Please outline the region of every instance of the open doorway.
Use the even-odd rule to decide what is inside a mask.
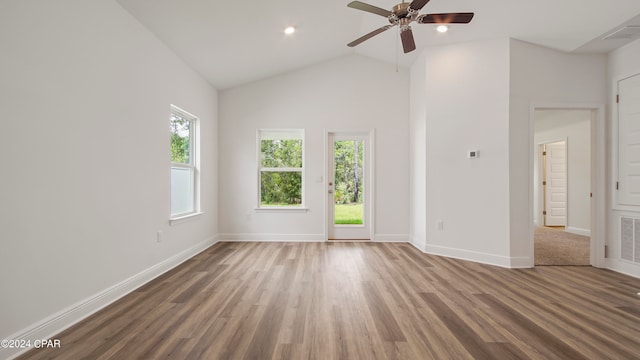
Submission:
[[[535,109],[534,114],[534,193],[533,210],[535,227],[534,236],[534,265],[591,265],[590,251],[591,247],[591,222],[592,206],[591,201],[592,157],[592,123],[595,116],[595,109]]]

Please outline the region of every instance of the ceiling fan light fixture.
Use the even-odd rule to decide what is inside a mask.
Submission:
[[[292,34],[296,31],[295,27],[291,26],[284,28],[284,32],[286,35],[290,35]]]
[[[440,33],[444,33],[448,31],[448,26],[444,25],[441,25],[437,26],[436,30]]]

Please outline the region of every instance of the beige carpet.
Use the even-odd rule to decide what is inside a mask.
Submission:
[[[590,238],[586,236],[576,235],[560,230],[544,227],[540,227],[535,229],[535,240],[534,244],[535,256],[535,265],[570,265],[579,266],[590,265]]]

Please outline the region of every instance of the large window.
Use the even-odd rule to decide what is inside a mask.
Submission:
[[[170,118],[171,148],[171,185],[170,189],[171,193],[170,198],[171,218],[178,218],[194,214],[198,212],[198,193],[197,189],[198,179],[196,136],[197,122],[197,118],[187,112],[172,105]]]
[[[303,142],[304,134],[303,130],[259,130],[258,135],[259,161],[259,208],[303,208],[303,158]]]

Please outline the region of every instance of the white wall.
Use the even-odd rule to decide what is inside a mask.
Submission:
[[[508,39],[495,40],[428,48],[426,52],[425,63],[426,153],[426,252],[506,266],[510,266],[509,252],[509,190],[508,186],[509,44]],[[469,150],[478,150],[481,156],[476,159],[466,158]],[[437,230],[437,221],[443,221],[443,230]]]
[[[531,108],[542,104],[548,107],[571,108],[602,106],[607,102],[606,89],[606,56],[597,54],[569,54],[511,39],[510,50],[510,91],[509,150],[510,206],[510,251],[512,257],[532,259],[532,179],[532,133]],[[604,209],[604,182],[602,178],[596,183],[592,184],[594,189],[594,202],[598,208]],[[601,118],[596,125],[595,134],[595,153],[603,154],[605,150],[603,140],[603,130]],[[604,160],[599,159],[600,168],[596,168],[596,172],[604,174]],[[605,228],[602,223],[600,229]],[[593,229],[596,224],[591,224]],[[600,237],[605,237],[603,232]]]
[[[4,153],[0,181],[0,272],[3,276],[0,300],[0,339],[22,336],[48,336],[214,241],[217,230],[217,92],[180,60],[118,5],[112,0],[62,0],[53,2],[24,0],[3,1],[0,17],[0,106],[2,110],[0,152]],[[202,217],[169,227],[169,104],[175,104],[200,117],[201,131]],[[157,230],[164,232],[163,242],[156,243]]]
[[[408,72],[405,68],[396,72],[395,66],[357,55],[340,58],[296,71],[220,92],[220,234],[221,239],[251,240],[323,240],[325,236],[325,217],[327,190],[325,180],[325,131],[359,131],[375,129],[375,235],[376,240],[408,241],[409,225],[409,138],[408,124],[409,92]],[[305,202],[309,212],[300,213],[255,211],[257,203],[256,129],[304,129],[306,138],[305,153],[306,188]]]
[[[607,189],[611,189],[607,209],[614,209],[607,212],[607,234],[609,250],[609,257],[607,261],[607,267],[640,277],[640,264],[620,261],[620,216],[626,216],[634,218],[640,218],[640,211],[637,207],[619,206],[615,204],[615,182],[617,178],[617,173],[612,164],[618,160],[615,156],[617,149],[616,136],[617,109],[615,98],[617,91],[617,82],[627,77],[640,73],[640,39],[610,53],[608,57],[608,77],[607,88],[611,105],[611,114],[608,129],[610,135],[608,151],[609,156],[608,183]]]
[[[424,60],[419,60],[412,68],[412,103],[411,108],[412,144],[412,192],[418,195],[420,186],[426,186],[426,199],[412,196],[412,224],[420,223],[422,201],[426,203],[425,215],[426,229],[425,250],[432,253],[512,267],[527,267],[533,265],[532,228],[532,132],[531,108],[536,104],[555,105],[567,107],[603,108],[606,101],[605,78],[606,59],[604,55],[568,54],[510,39],[498,39],[486,41],[428,48]],[[596,127],[598,131],[596,151],[604,152],[603,121],[601,117]],[[465,157],[468,150],[480,150],[480,158],[471,161]],[[426,179],[421,178],[422,151],[426,151]],[[422,110],[425,110],[426,136],[421,134]],[[420,238],[420,228],[412,225],[412,238]],[[603,189],[596,198],[604,209]],[[600,172],[604,174],[604,160],[599,158]],[[424,136],[427,148],[422,150],[420,140]],[[437,230],[438,221],[443,221],[444,229]],[[598,185],[604,189],[604,179],[600,178]],[[413,242],[420,248],[420,240]],[[421,73],[425,69],[424,81]]]
[[[590,193],[591,189],[590,183],[591,179],[591,136],[590,132],[592,115],[591,110],[535,110],[534,159],[534,222],[540,226],[544,223],[542,212],[543,207],[542,172],[542,159],[539,155],[539,145],[565,139],[567,141],[567,214],[566,231],[589,236],[590,231],[591,203]]]
[[[410,70],[410,146],[410,217],[410,242],[419,249],[424,249],[426,244],[427,225],[426,222],[426,207],[427,203],[426,194],[427,185],[426,180],[426,148],[427,144],[426,123],[426,68],[425,63],[426,52],[422,52],[419,57],[414,63]]]

